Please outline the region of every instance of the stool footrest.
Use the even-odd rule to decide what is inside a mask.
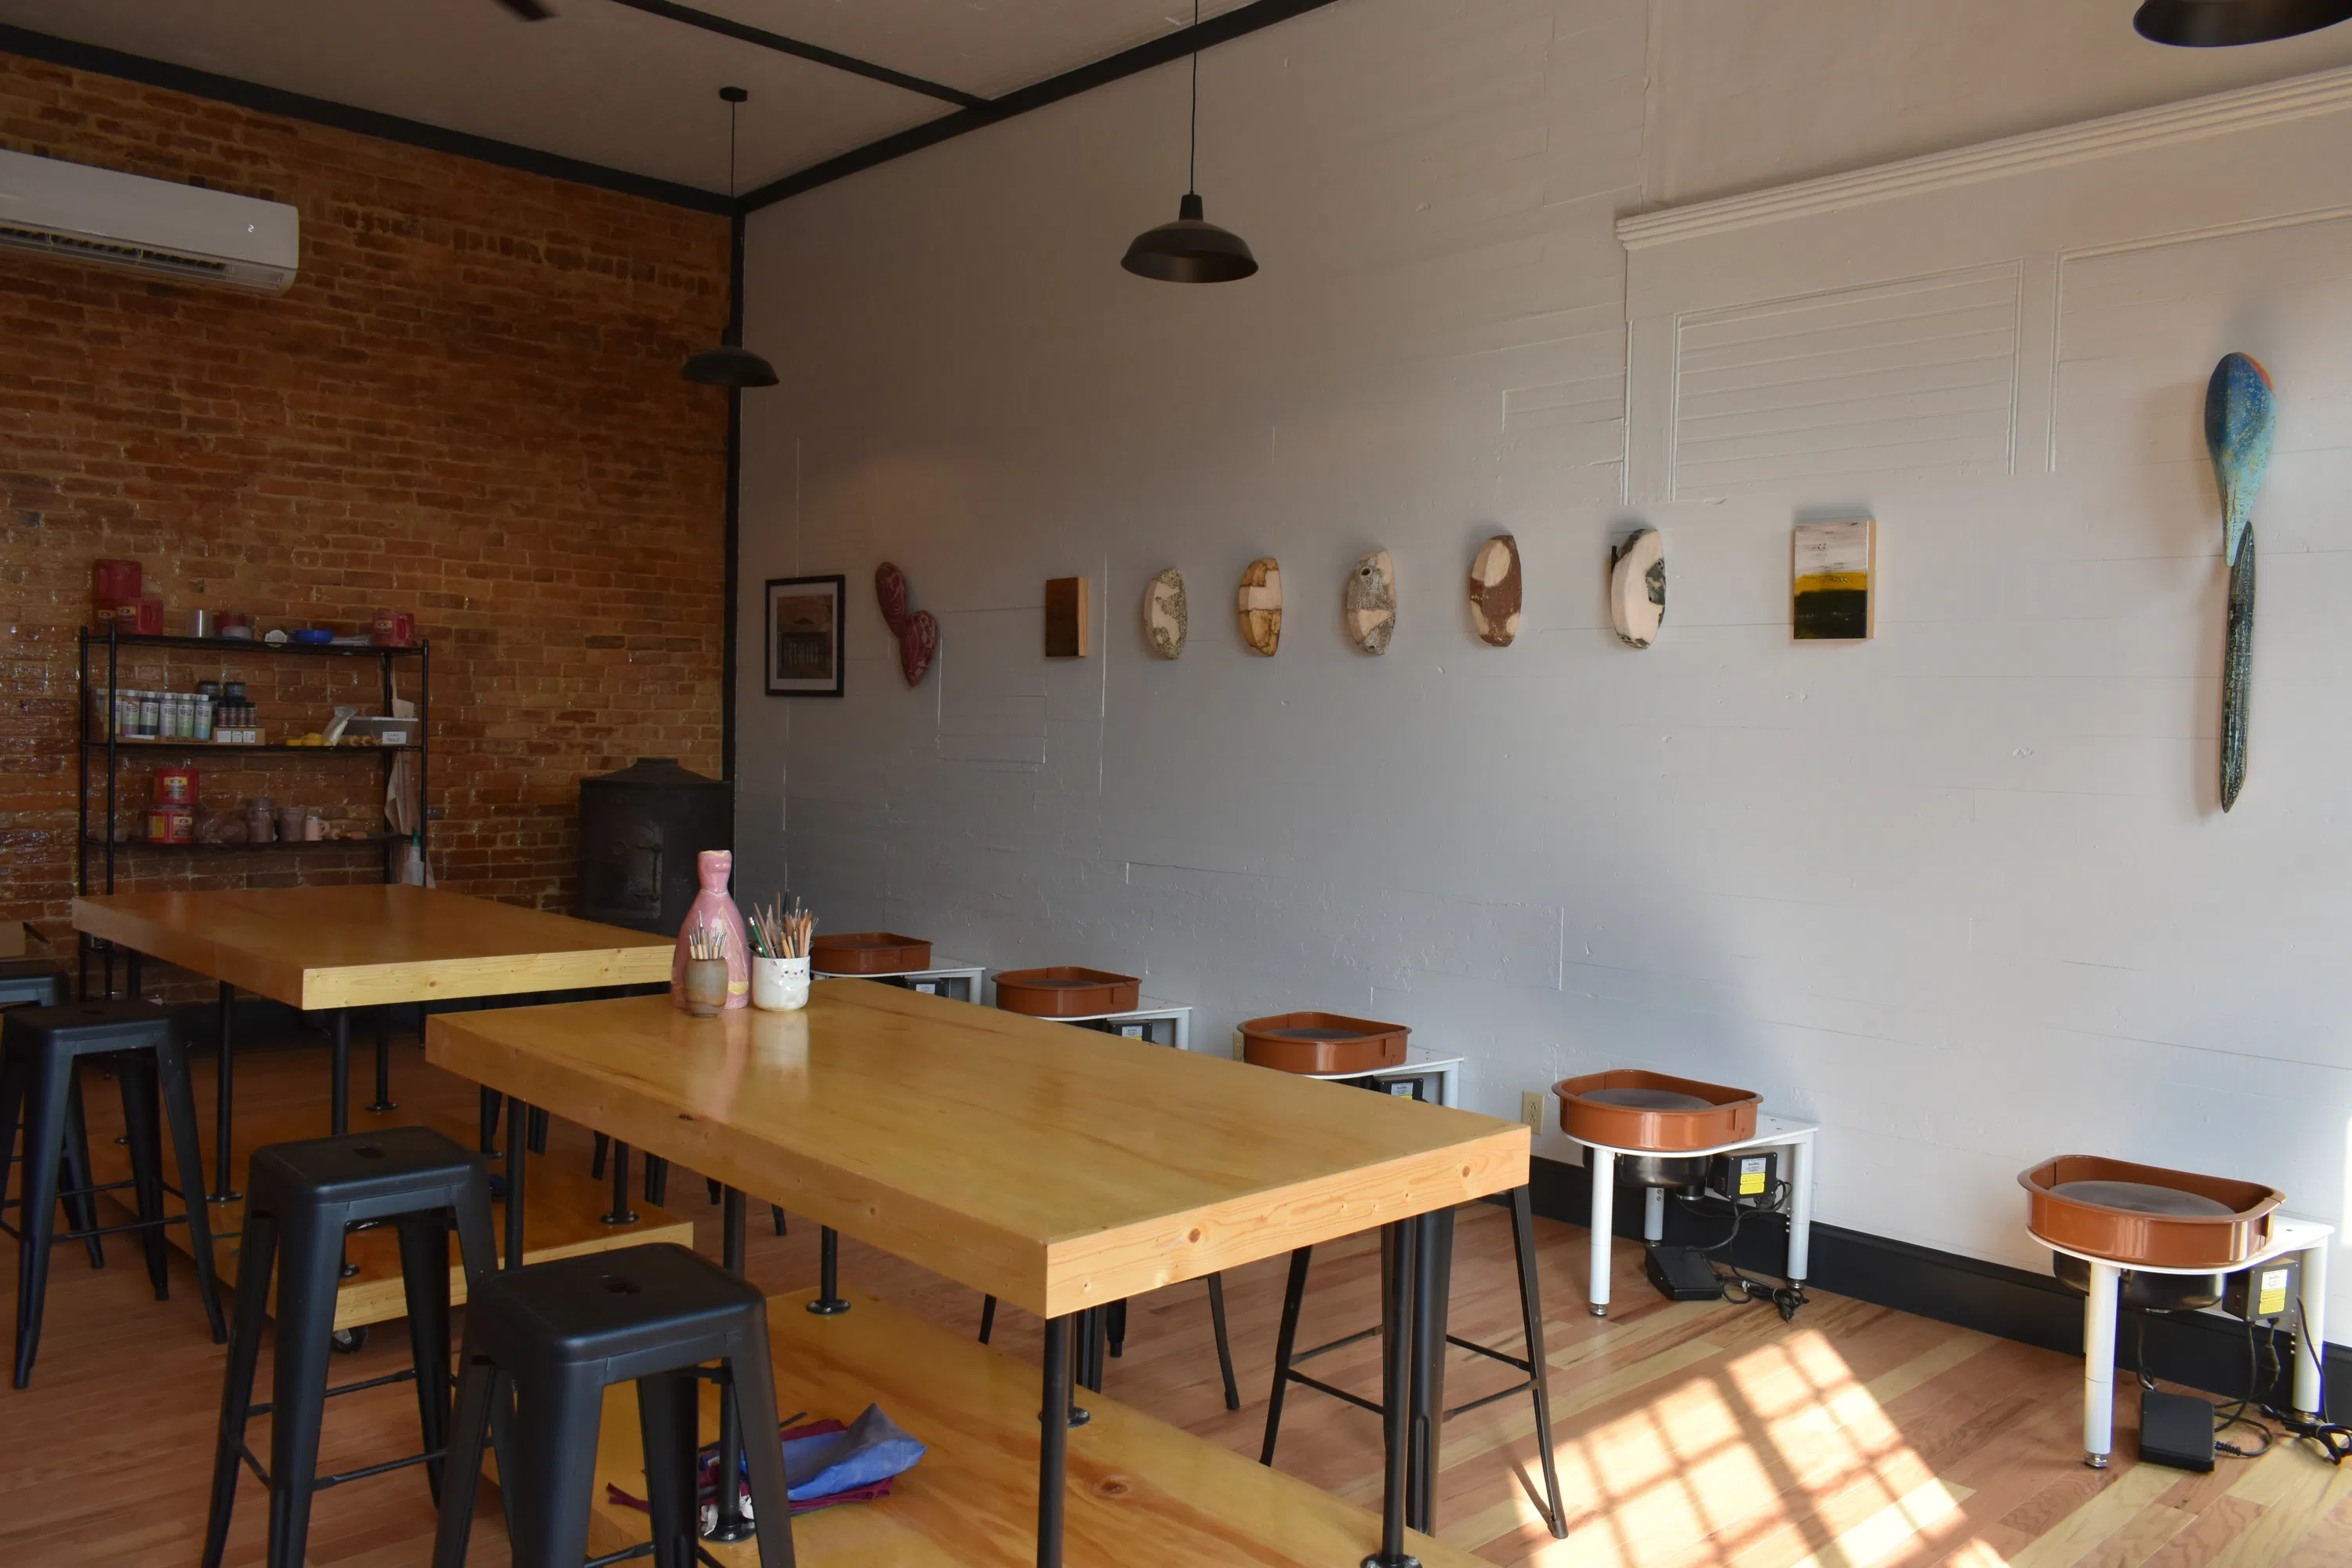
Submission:
[[[1295,1352],[1290,1359],[1293,1364],[1363,1341],[1380,1334],[1381,1331],[1377,1325],[1307,1350]]]
[[[1461,1405],[1446,1408],[1442,1415],[1444,1419],[1450,1420],[1468,1412],[1503,1399],[1527,1394],[1532,1386],[1532,1380],[1527,1380]]]
[[[314,1475],[311,1484],[313,1489],[322,1489],[399,1469],[440,1460],[446,1457],[446,1448],[435,1449],[347,1472]],[[248,1444],[240,1440],[237,1447],[239,1457],[266,1489],[270,1485],[269,1476]]]
[[[415,1381],[417,1375],[414,1367],[408,1367],[374,1378],[327,1388],[323,1396],[329,1398],[399,1383]],[[274,1410],[274,1402],[253,1403],[247,1407],[248,1418],[269,1414]]]
[[[151,1219],[131,1221],[110,1226],[87,1228],[58,1229],[52,1232],[52,1241],[75,1241],[187,1223],[187,1216],[184,1214]],[[16,1225],[0,1220],[0,1232],[23,1242],[26,1237]]]
[[[1487,1346],[1450,1334],[1445,1335],[1448,1345],[1509,1365],[1521,1372],[1532,1375],[1533,1368],[1526,1358],[1512,1355]]]
[[[352,1471],[317,1476],[313,1481],[313,1489],[321,1489],[415,1466],[440,1460],[446,1457],[446,1448],[436,1448],[429,1451],[380,1463]]]
[[[119,1181],[81,1187],[59,1187],[54,1195],[60,1201],[67,1199],[97,1194],[131,1187],[136,1184],[131,1178]],[[0,1209],[21,1208],[25,1200],[20,1196],[0,1200]],[[12,1156],[10,1163],[19,1163],[19,1157]],[[178,1196],[175,1190],[167,1187],[165,1191]]]
[[[1285,1371],[1284,1376],[1286,1381],[1294,1382],[1339,1399],[1376,1415],[1385,1414],[1383,1405],[1295,1370]]]

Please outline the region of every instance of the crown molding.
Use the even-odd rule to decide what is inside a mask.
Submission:
[[[2292,121],[2352,109],[2352,67],[2229,91],[1746,194],[1621,216],[1615,226],[1620,242],[1633,250],[1887,200],[2068,165],[2231,132]]]

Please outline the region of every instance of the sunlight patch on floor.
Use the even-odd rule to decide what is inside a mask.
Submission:
[[[1978,1335],[1939,1345],[1864,1383],[1825,1334],[1800,1330],[1782,1339],[1726,1356],[1722,1347],[1696,1340],[1639,1368],[1624,1368],[1557,1392],[1556,1409],[1591,1409],[1641,1390],[1642,1403],[1558,1445],[1561,1481],[1574,1527],[1568,1541],[1536,1540],[1524,1561],[1549,1568],[1654,1568],[1663,1563],[1712,1564],[1719,1568],[1866,1568],[1893,1560],[1955,1522],[1970,1489],[1938,1479],[1885,1412],[1885,1404],[1959,1364],[1991,1342]],[[1485,1510],[1447,1537],[1474,1546],[1540,1529],[1540,1512],[1522,1495]],[[1475,1440],[1489,1447],[1532,1437],[1530,1421],[1496,1421]],[[1995,1568],[2000,1558],[1981,1542],[1968,1542],[1969,1568]]]

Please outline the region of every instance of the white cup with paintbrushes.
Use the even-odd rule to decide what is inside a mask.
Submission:
[[[751,959],[751,1003],[756,1009],[782,1012],[795,1011],[806,1006],[811,986],[810,942],[814,921],[796,899],[788,911],[780,897],[767,909],[754,905],[749,927],[754,950]]]

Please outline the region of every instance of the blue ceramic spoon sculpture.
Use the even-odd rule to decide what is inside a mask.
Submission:
[[[2230,572],[2220,757],[2220,799],[2225,814],[2233,806],[2245,780],[2248,712],[2255,600],[2256,548],[2251,521],[2253,505],[2266,477],[2275,422],[2273,388],[2267,372],[2249,355],[2231,352],[2217,364],[2209,382],[2204,415],[2205,432],[2223,510],[2224,557]]]

